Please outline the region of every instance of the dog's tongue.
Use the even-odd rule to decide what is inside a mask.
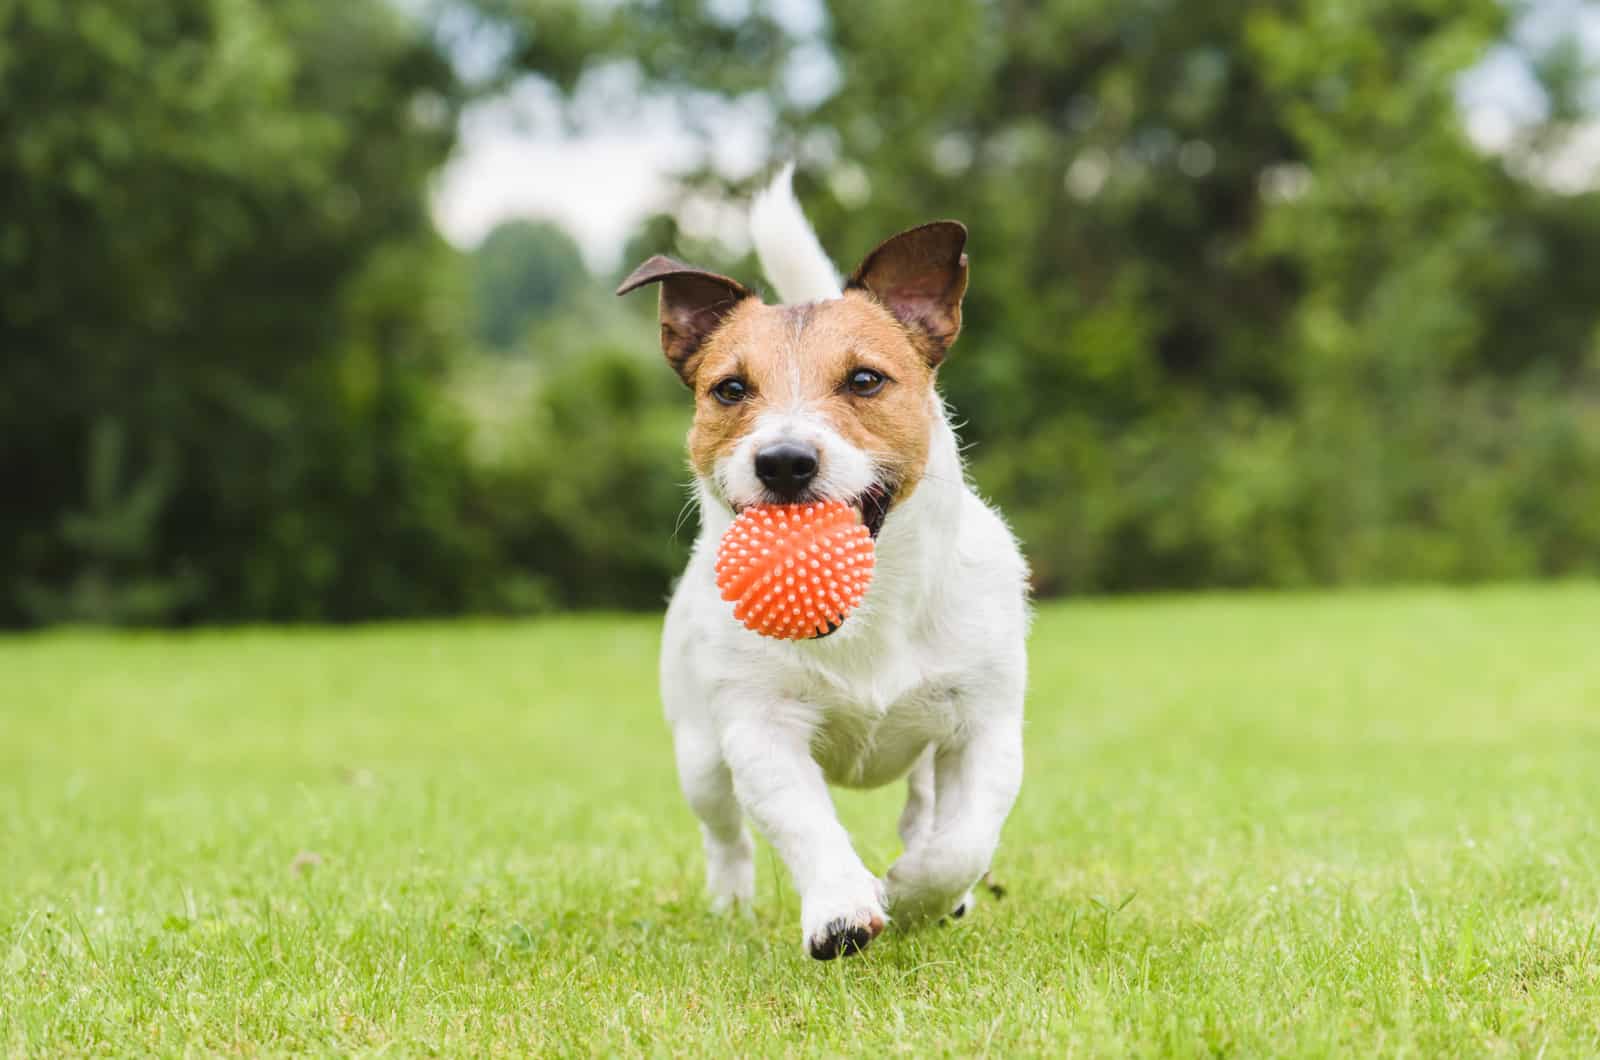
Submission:
[[[734,604],[734,614],[748,629],[765,636],[794,640],[818,637],[834,630],[860,603],[871,580],[874,563],[874,543],[855,508],[837,501],[798,505],[753,506],[739,513],[721,540],[715,570],[722,599]]]

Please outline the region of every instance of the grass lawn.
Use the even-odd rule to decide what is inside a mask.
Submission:
[[[175,635],[58,634],[0,639],[0,1053],[248,1052],[1069,1054],[1596,1055],[1600,1035],[1600,586],[1084,602],[1043,608],[1034,632],[1027,777],[994,869],[1010,892],[953,926],[884,936],[861,958],[819,964],[801,954],[796,897],[769,852],[763,852],[754,918],[719,919],[702,908],[698,835],[677,791],[654,688],[657,623],[648,618]],[[884,870],[895,855],[899,788],[839,798],[867,864]]]

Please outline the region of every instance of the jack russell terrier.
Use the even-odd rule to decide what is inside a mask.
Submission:
[[[959,331],[968,271],[963,224],[933,222],[894,236],[872,251],[842,285],[790,189],[791,166],[753,204],[750,224],[758,256],[783,303],[771,306],[735,280],[656,255],[620,284],[618,295],[658,282],[663,353],[696,398],[688,449],[696,483],[702,528],[665,618],[660,684],[683,792],[702,825],[710,900],[718,910],[752,902],[755,868],[747,815],[787,864],[801,897],[802,943],[819,960],[861,951],[892,919],[905,926],[969,910],[974,886],[987,871],[1021,782],[1028,609],[1025,562],[1004,521],[967,484],[956,438],[936,386],[937,370]],[[719,539],[745,506],[824,501],[852,503],[876,539],[876,572],[862,605],[829,636],[797,641],[769,640],[743,627],[719,594],[714,571]],[[882,881],[862,863],[832,806],[828,784],[870,789],[907,776],[909,794],[897,828],[905,848]]]

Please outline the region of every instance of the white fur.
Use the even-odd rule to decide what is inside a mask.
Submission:
[[[786,303],[803,303],[840,298],[842,293],[837,272],[805,217],[792,189],[793,162],[784,166],[772,183],[753,199],[749,221],[752,240],[767,277],[774,285],[780,301]]]
[[[1021,780],[1027,612],[1025,563],[1007,526],[965,483],[957,442],[938,396],[934,395],[929,459],[922,482],[892,509],[878,539],[875,575],[863,605],[829,638],[794,643],[764,638],[742,627],[714,585],[715,552],[736,504],[758,495],[750,466],[757,443],[789,432],[819,445],[823,494],[849,498],[871,481],[871,461],[801,407],[764,418],[731,458],[698,485],[703,526],[668,611],[661,660],[661,685],[684,793],[702,824],[710,896],[718,909],[749,902],[754,892],[753,844],[742,820],[747,814],[785,862],[801,895],[802,943],[814,952],[846,928],[879,928],[889,913],[905,924],[945,915],[969,901],[969,891],[988,868]],[[827,784],[861,788],[882,785],[910,773],[909,798],[899,826],[905,850],[881,881],[860,861],[833,810]],[[757,239],[766,269],[796,257]],[[796,256],[811,257],[817,242],[807,226]]]

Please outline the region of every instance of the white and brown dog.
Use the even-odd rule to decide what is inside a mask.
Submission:
[[[963,225],[938,221],[894,236],[872,252],[842,286],[792,195],[787,169],[752,209],[752,229],[759,257],[784,304],[771,306],[734,280],[658,256],[642,264],[618,289],[619,295],[658,282],[662,348],[696,399],[688,445],[701,511],[701,532],[666,616],[660,681],[683,791],[702,825],[709,891],[719,909],[752,901],[754,887],[753,845],[742,819],[748,815],[786,863],[801,895],[802,944],[817,959],[857,952],[882,930],[890,915],[903,925],[968,911],[974,886],[987,871],[1021,781],[1027,604],[1025,564],[1005,523],[967,485],[955,436],[935,384],[937,370],[958,333],[968,272]],[[718,593],[713,570],[719,540],[741,507],[820,499],[853,502],[878,540],[875,577],[862,606],[828,637],[802,641],[768,640],[744,628]],[[874,788],[908,774],[908,798],[898,826],[905,850],[881,881],[862,863],[834,811],[827,785]]]

